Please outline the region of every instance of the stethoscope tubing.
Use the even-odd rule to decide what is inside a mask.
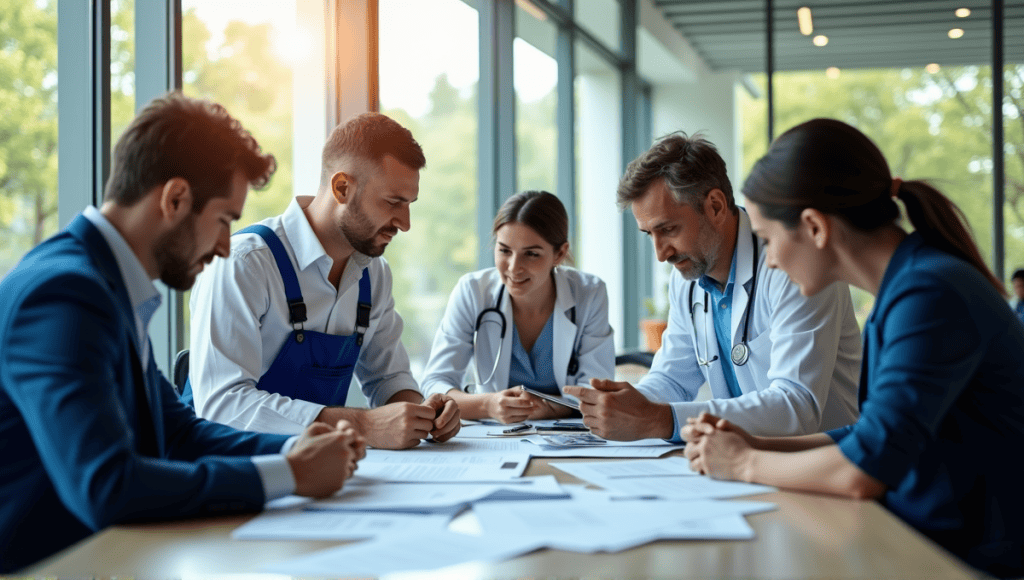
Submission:
[[[733,346],[730,355],[732,362],[737,366],[744,366],[749,359],[749,350],[748,341],[750,317],[756,295],[757,285],[757,275],[759,267],[759,249],[756,236],[752,234],[753,253],[752,278],[750,294],[744,316],[744,325],[740,343]],[[693,301],[693,290],[697,283],[695,280],[690,286],[689,297],[689,308],[694,331],[694,337],[696,346],[696,310]],[[706,320],[708,309],[709,294],[705,290],[704,295],[705,339],[705,356],[708,356]],[[717,356],[700,363],[705,366],[716,360]],[[700,359],[698,352],[698,360]]]

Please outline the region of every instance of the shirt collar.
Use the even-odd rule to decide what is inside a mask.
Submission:
[[[313,196],[295,196],[282,215],[282,225],[293,250],[297,264],[300,270],[304,270],[310,265],[323,258],[333,265],[333,261],[328,255],[317,237],[303,211],[314,200]],[[350,258],[361,269],[366,267],[372,258],[355,250]]]
[[[160,293],[147,273],[135,253],[121,234],[105,216],[95,206],[88,206],[83,212],[83,216],[89,220],[100,232],[112,250],[126,287],[133,311],[138,312],[140,307],[154,299],[160,297]]]

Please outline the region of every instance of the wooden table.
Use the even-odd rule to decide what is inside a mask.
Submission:
[[[983,577],[925,538],[876,503],[789,492],[779,492],[744,498],[775,502],[779,510],[747,517],[757,535],[752,541],[662,541],[619,553],[593,555],[545,550],[502,563],[454,567],[431,575],[440,578],[666,578],[871,579],[962,579]],[[342,544],[334,541],[236,541],[229,538],[232,530],[249,519],[251,515],[111,527],[22,572],[27,576],[96,577],[192,578],[257,573],[263,565]],[[547,459],[533,459],[526,475],[554,474],[562,483],[580,483],[577,479],[549,466]]]

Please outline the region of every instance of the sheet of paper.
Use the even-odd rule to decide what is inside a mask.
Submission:
[[[421,454],[382,454],[375,450],[370,450],[365,458],[359,462],[357,473],[363,478],[380,481],[401,482],[477,482],[509,480],[522,476],[529,463],[530,457],[527,453],[453,456],[442,454],[425,455]]]
[[[528,446],[522,444],[523,438],[462,438],[458,436],[444,443],[435,443],[431,440],[425,440],[412,449],[398,450],[381,450],[377,449],[369,450],[383,455],[442,454],[453,456],[458,455],[492,453],[529,453],[533,450]],[[498,429],[493,426],[489,429]]]
[[[321,551],[275,564],[266,568],[265,571],[293,576],[318,576],[329,577],[352,576],[374,576],[403,571],[430,570],[472,561],[497,562],[539,549],[544,544],[533,538],[491,534],[476,536],[444,531],[433,534],[425,535],[414,532],[382,536],[374,540]]]
[[[774,509],[774,504],[763,502],[728,502],[708,500],[682,502],[678,501],[652,500],[616,501],[575,499],[566,501],[522,502],[516,504],[490,503],[473,505],[473,511],[485,533],[511,533],[544,539],[548,547],[586,552],[619,550],[662,538],[691,539],[743,539],[751,537],[751,530],[745,522],[737,526],[736,518],[713,522],[709,520],[726,516],[736,516]]]
[[[661,540],[746,540],[755,538],[754,531],[742,515],[735,514],[704,519],[683,521],[665,528],[640,530],[628,529],[611,531],[599,541],[582,538],[565,537],[554,539],[549,543],[549,548],[588,553],[601,552],[611,553],[633,548],[651,542]]]
[[[772,492],[777,490],[773,487],[741,482],[716,480],[706,476],[699,475],[695,476],[670,476],[646,478],[610,478],[602,480],[601,486],[621,497],[654,497],[679,500],[721,499]]]
[[[624,461],[583,462],[571,463],[550,463],[551,466],[583,480],[599,485],[607,479],[624,478],[699,475],[689,468],[689,461],[684,457],[673,456],[659,459],[644,459]]]
[[[516,500],[525,498],[536,499],[567,497],[553,476],[522,478],[503,483],[383,483],[355,475],[336,496],[309,503],[304,509],[315,510],[408,512],[425,513],[435,512],[448,513],[459,510],[472,502],[485,499],[499,499]]]
[[[542,436],[533,435],[521,440],[532,445],[523,445],[532,457],[613,457],[627,458],[632,457],[649,458],[658,457],[675,449],[681,449],[682,445],[673,445],[659,439],[644,440],[631,442],[621,442],[609,441],[603,445],[572,447],[559,447],[548,445]]]
[[[422,534],[433,534],[445,529],[450,520],[448,515],[416,515],[369,512],[306,511],[299,509],[275,511],[262,513],[233,531],[232,538],[241,540],[264,539],[353,540],[373,538],[383,534],[394,534],[414,530]]]

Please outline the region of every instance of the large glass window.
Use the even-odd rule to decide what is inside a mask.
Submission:
[[[135,0],[111,0],[111,47],[110,51],[111,131],[110,144],[112,153],[117,141],[135,115],[135,9]]]
[[[1004,214],[1006,278],[1010,277],[1014,271],[1024,267],[1024,0],[1014,0],[1006,3],[1004,42],[1004,56],[1006,64],[1004,70],[1004,90],[1003,95],[1005,187],[1006,206]]]
[[[29,250],[58,229],[57,202],[58,123],[57,110],[57,1],[0,0],[0,109],[4,110],[0,118],[0,277],[6,274]]]
[[[310,58],[320,46],[303,37],[297,27],[296,0],[254,3],[246,0],[219,0],[215,2],[184,0],[182,31],[183,90],[187,94],[212,100],[221,104],[250,131],[265,151],[273,153],[277,160],[277,170],[268,188],[249,196],[238,228],[283,212],[293,195],[292,131],[293,119],[293,66],[303,58]],[[303,192],[312,196],[315,191]]]
[[[576,217],[579,245],[574,249],[577,266],[582,270],[598,275],[606,282],[609,295],[609,320],[616,332],[617,347],[622,347],[623,303],[623,288],[624,282],[621,265],[623,261],[622,219],[615,202],[616,188],[622,169],[621,76],[617,68],[603,59],[584,42],[576,42],[577,67],[574,82],[576,104],[575,151],[577,163],[576,179],[577,199]]]
[[[421,380],[432,342],[450,293],[461,275],[476,269],[478,244],[490,241],[476,239],[477,182],[477,143],[478,127],[477,86],[479,78],[478,13],[460,0],[379,0],[380,39],[379,44],[380,110],[409,128],[424,150],[427,165],[420,175],[419,199],[411,207],[411,229],[397,236],[385,253],[394,275],[393,292],[397,310],[405,321],[402,340],[410,355],[414,376]]]
[[[517,189],[521,191],[537,189],[555,193],[557,174],[557,132],[556,119],[558,65],[553,57],[555,45],[556,29],[543,12],[522,9],[522,4],[516,9],[516,29],[518,37],[513,44],[514,82],[516,97]],[[516,192],[500,192],[506,197]]]
[[[284,212],[294,195],[315,195],[320,173],[320,152],[326,135],[324,94],[324,13],[322,3],[309,0],[282,0],[256,3],[246,0],[183,0],[182,5],[182,63],[183,91],[190,96],[205,98],[221,104],[251,132],[264,151],[272,153],[277,161],[277,170],[267,188],[248,195],[242,217],[233,227],[237,229]],[[185,308],[185,334],[188,335],[188,308]]]
[[[798,47],[778,52],[774,77],[775,135],[813,117],[832,117],[853,125],[873,139],[888,160],[892,174],[905,179],[927,179],[959,205],[966,214],[984,258],[992,259],[992,123],[991,52],[982,50],[973,58],[963,58],[955,62],[929,62],[926,56],[900,58],[901,66],[889,68],[890,59],[875,55],[875,47],[888,28],[871,34],[855,27],[855,18],[832,25],[823,10],[821,19],[814,19],[814,29]],[[919,34],[933,36],[955,48],[962,42],[965,51],[991,44],[991,23],[988,12],[977,11],[961,19],[950,8],[946,21],[931,23],[931,30]],[[744,116],[745,144],[744,166],[749,167],[764,152],[767,132],[764,101],[747,100]],[[898,41],[903,51],[915,55],[917,44],[936,39],[916,36],[923,25],[909,20],[905,24],[910,32]],[[874,302],[867,293],[852,289],[858,320],[863,324]],[[776,36],[799,35],[796,11],[776,23]],[[1008,228],[1024,226],[1024,222],[1015,218],[1007,223]],[[756,85],[762,89],[767,85],[763,75],[757,75]],[[890,20],[902,17],[895,14],[887,16]]]

